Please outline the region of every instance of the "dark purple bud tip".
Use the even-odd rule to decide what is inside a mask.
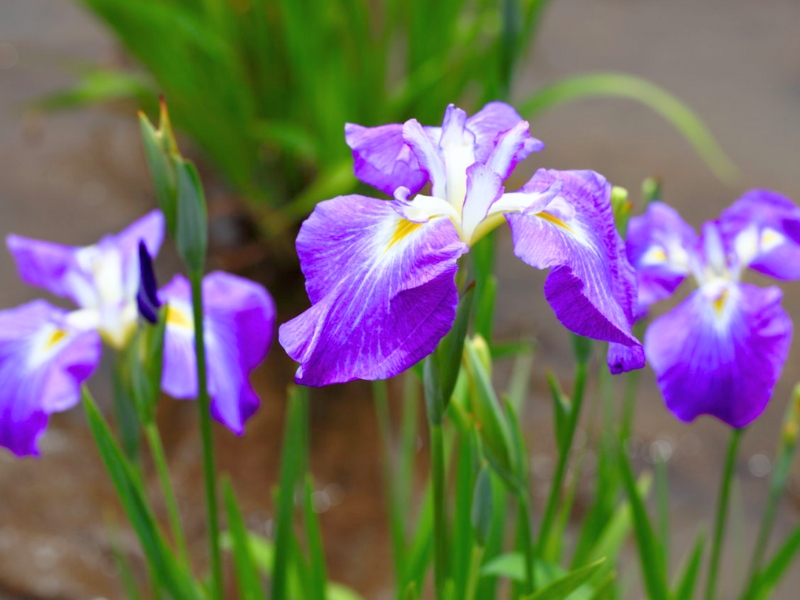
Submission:
[[[137,296],[137,302],[139,311],[143,318],[153,324],[158,323],[158,312],[161,304],[158,299],[157,290],[157,284],[155,276],[151,257],[144,242],[140,240],[139,247],[140,281]]]

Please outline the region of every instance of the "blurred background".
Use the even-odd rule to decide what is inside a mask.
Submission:
[[[475,75],[482,85],[448,79],[438,67],[456,62],[464,73],[480,67],[470,56],[426,60],[444,50],[418,40],[426,32],[411,25],[405,47],[395,31],[388,39],[420,67],[391,93],[370,92],[367,82],[394,82],[409,74],[391,65],[379,74],[375,64],[327,63],[310,75],[281,73],[281,65],[307,59],[278,53],[275,64],[264,64],[251,96],[220,92],[228,51],[210,45],[205,90],[188,74],[173,69],[173,89],[161,82],[162,72],[139,68],[137,60],[160,62],[157,25],[132,22],[120,2],[90,2],[104,19],[71,0],[0,0],[0,236],[14,233],[76,245],[90,244],[156,206],[143,157],[135,109],[153,107],[153,89],[165,88],[189,154],[199,162],[209,195],[213,249],[210,267],[232,270],[263,282],[275,296],[283,319],[300,312],[307,304],[288,240],[296,222],[316,201],[354,188],[342,129],[345,118],[371,125],[417,116],[426,124],[437,125],[447,102],[460,100],[466,108],[506,93],[501,76]],[[539,33],[529,45],[514,37],[511,51],[470,37],[470,22],[455,18],[451,40],[516,68],[510,99],[520,106],[532,93],[567,76],[594,70],[616,70],[647,78],[681,99],[701,117],[739,171],[735,176],[712,170],[682,134],[649,108],[627,99],[588,99],[537,114],[530,128],[548,147],[518,168],[509,189],[521,184],[539,167],[596,169],[637,199],[642,179],[658,174],[663,180],[664,200],[675,206],[692,226],[714,217],[747,188],[767,186],[800,201],[800,4],[789,0],[746,1],[554,0],[529,20]],[[108,523],[124,523],[79,409],[56,416],[42,444],[42,459],[20,461],[0,452],[0,599],[121,597],[108,538]],[[312,393],[312,462],[331,576],[372,598],[389,598],[389,543],[385,524],[376,426],[369,385],[356,383]],[[573,362],[567,333],[558,325],[541,292],[544,276],[514,258],[507,231],[501,232],[497,254],[499,285],[495,337],[500,340],[536,339],[537,351],[528,413],[535,495],[541,503],[552,466],[551,412],[544,376],[550,366],[567,382]],[[642,378],[633,450],[643,467],[652,462],[653,447],[669,448],[675,564],[699,526],[711,516],[728,429],[707,418],[688,426],[675,421],[664,407],[649,369]],[[232,475],[251,529],[269,534],[283,415],[284,389],[294,369],[277,344],[265,365],[253,376],[264,405],[241,440],[217,428],[220,468]],[[794,348],[769,409],[745,437],[721,592],[738,583],[746,555],[738,550],[751,542],[767,490],[766,479],[786,399],[800,376],[800,353]],[[199,457],[192,406],[164,399],[159,414],[189,538],[203,535]],[[0,251],[0,307],[8,308],[42,295],[19,282],[10,255]],[[359,40],[340,38],[362,15],[348,15],[320,40],[359,54]],[[800,506],[800,471],[796,470],[777,530],[797,521]],[[315,93],[346,77],[362,83],[322,107]],[[784,305],[795,320],[800,316],[800,284],[787,283]],[[164,282],[178,267],[168,247],[157,263]],[[797,565],[776,598],[790,600],[800,581]],[[109,396],[108,368],[94,376],[95,397]],[[237,65],[248,65],[245,41],[259,38],[255,31],[244,34]],[[135,556],[138,544],[120,527],[123,547]],[[489,18],[490,42],[503,32],[502,22]],[[119,40],[140,39],[126,50]],[[336,20],[325,13],[307,19]],[[187,26],[191,38],[205,33]],[[107,24],[118,18],[116,36]]]

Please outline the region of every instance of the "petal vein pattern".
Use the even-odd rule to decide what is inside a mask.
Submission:
[[[296,377],[299,384],[318,386],[354,380],[384,378],[403,371],[430,353],[453,324],[457,302],[457,291],[454,279],[458,259],[467,249],[449,218],[434,218],[412,229],[389,203],[354,195],[321,202],[302,227],[297,240],[297,247],[312,308],[280,327],[280,341],[291,357],[301,364]]]

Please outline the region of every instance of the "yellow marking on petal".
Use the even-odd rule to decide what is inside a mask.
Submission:
[[[535,214],[535,216],[543,219],[571,233],[574,233],[572,229],[563,221],[559,218],[549,213],[544,212],[540,212]]]
[[[395,231],[386,248],[387,251],[394,245],[421,227],[424,223],[418,223],[404,219],[400,219],[397,224]]]
[[[192,329],[193,327],[193,323],[188,315],[182,311],[171,306],[168,306],[167,315],[167,324],[178,327]]]
[[[59,342],[67,336],[67,332],[61,329],[56,329],[51,335],[47,341],[44,347],[45,350],[48,350],[52,348]]]
[[[713,301],[712,305],[714,309],[718,316],[720,316],[724,308],[728,295],[728,290],[723,290],[719,297]]]
[[[648,257],[651,261],[658,262],[667,262],[667,256],[662,248],[655,247],[648,253]]]

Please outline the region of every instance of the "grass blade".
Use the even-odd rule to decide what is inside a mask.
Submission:
[[[224,480],[223,485],[223,491],[227,514],[228,523],[236,573],[236,580],[241,600],[266,600],[266,595],[263,589],[247,532],[230,480]]]
[[[637,101],[649,107],[666,119],[687,139],[719,179],[727,183],[734,182],[738,174],[737,168],[723,150],[700,118],[685,104],[664,89],[649,81],[629,74],[614,72],[593,72],[566,78],[539,91],[519,106],[520,113],[527,118],[533,118],[546,110],[565,103],[592,97],[608,97],[625,98]]]

